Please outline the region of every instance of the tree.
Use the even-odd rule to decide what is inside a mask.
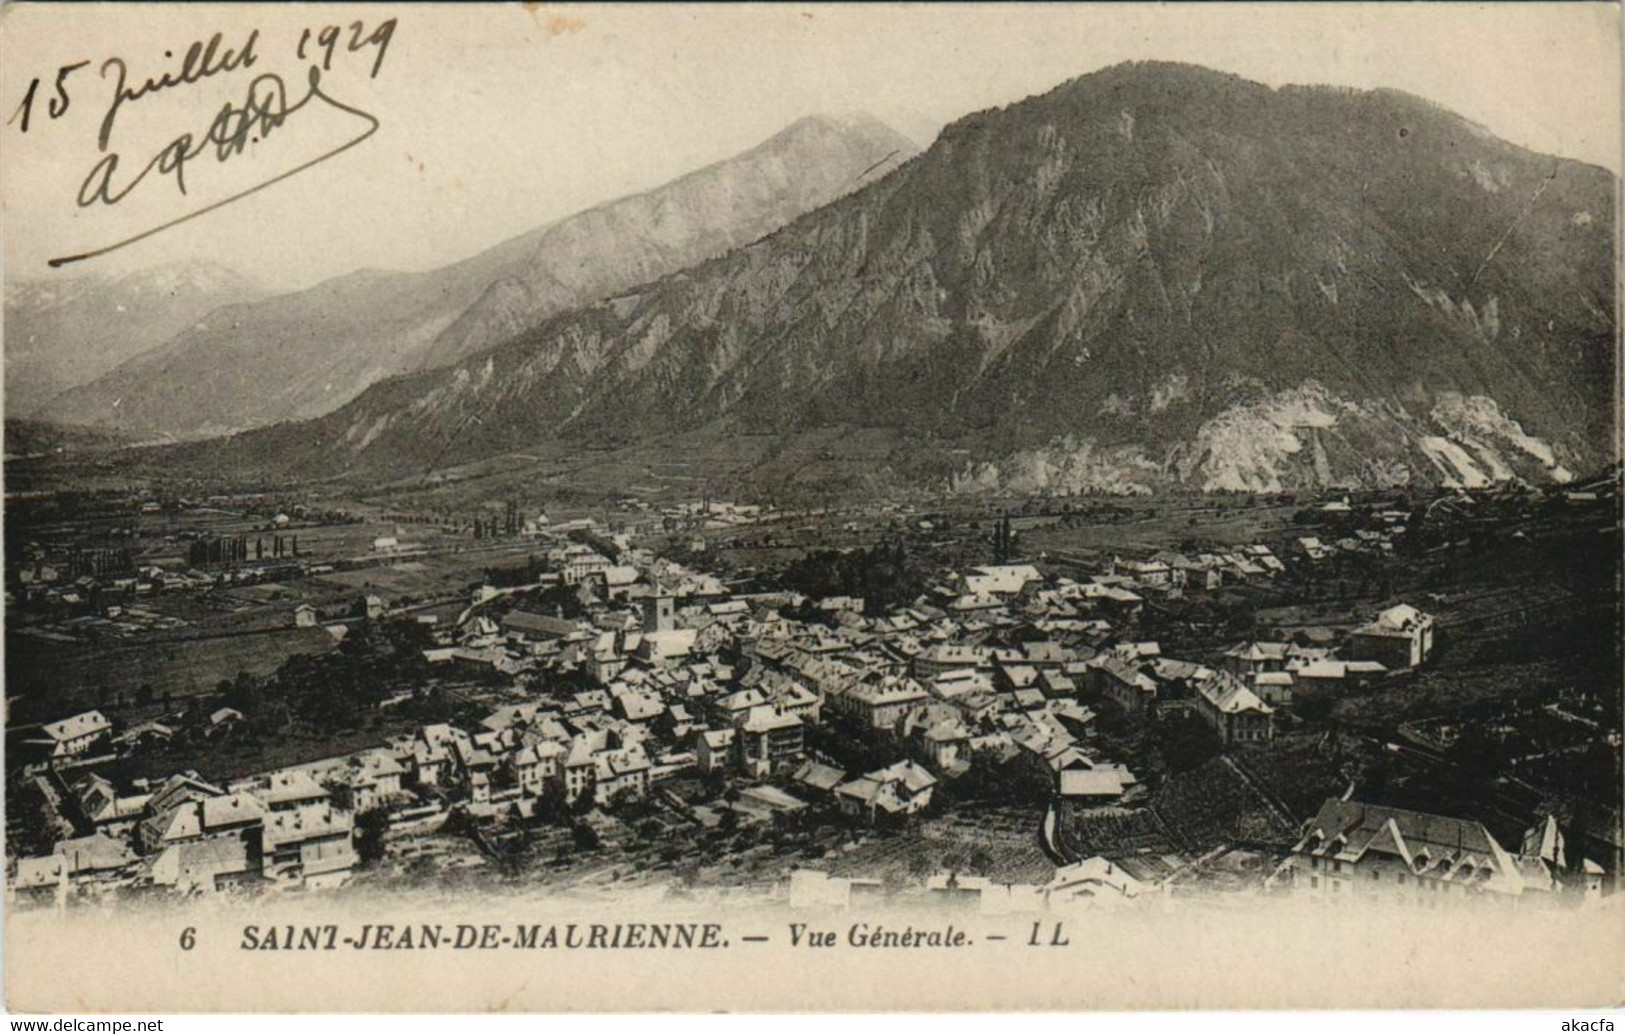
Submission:
[[[355,823],[357,852],[362,865],[369,864],[383,857],[385,837],[388,831],[389,821],[387,812],[382,809],[373,809],[358,816]]]
[[[1302,719],[1318,722],[1328,720],[1332,715],[1335,702],[1333,695],[1326,691],[1313,688],[1301,688],[1294,694],[1293,711]]]
[[[1182,772],[1194,769],[1217,755],[1221,747],[1217,734],[1207,723],[1190,716],[1170,716],[1159,719],[1156,725],[1157,747],[1166,767],[1172,772]]]
[[[341,811],[354,811],[356,801],[353,788],[349,783],[335,780],[324,783],[323,787],[328,791],[333,807]]]

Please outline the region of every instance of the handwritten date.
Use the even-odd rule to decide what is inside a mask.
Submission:
[[[138,166],[132,166],[119,151],[111,150],[118,117],[126,107],[162,92],[192,88],[206,80],[254,69],[265,48],[258,28],[229,43],[221,31],[190,44],[176,62],[174,50],[163,53],[173,64],[156,74],[134,77],[124,56],[108,57],[99,67],[100,78],[112,81],[112,94],[100,121],[96,141],[100,157],[82,182],[76,196],[77,206],[117,205],[153,174],[172,178],[180,195],[188,194],[187,165],[209,154],[220,164],[265,141],[293,115],[315,102],[353,116],[365,125],[356,136],[341,145],[225,199],[180,216],[151,229],[94,251],[50,260],[54,267],[110,252],[217,209],[306,170],[364,141],[380,127],[377,117],[338,100],[323,88],[323,78],[343,56],[371,51],[370,78],[379,76],[398,24],[392,17],[369,28],[363,21],[304,28],[292,53],[305,66],[306,92],[294,100],[282,75],[266,72],[256,75],[236,99],[221,106],[203,132],[180,132]],[[71,106],[70,79],[90,61],[65,64],[58,69],[43,111],[53,122],[65,115]],[[35,77],[8,123],[29,132],[45,79]]]

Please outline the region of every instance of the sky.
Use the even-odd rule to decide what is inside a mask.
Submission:
[[[1096,69],[1132,59],[1185,60],[1274,85],[1313,83],[1402,89],[1441,103],[1519,145],[1620,170],[1620,29],[1615,4],[1525,4],[809,5],[265,5],[7,5],[0,18],[0,172],[5,277],[30,279],[87,272],[118,274],[174,262],[217,262],[286,290],[362,269],[431,269],[606,200],[647,189],[755,145],[805,114],[868,111],[925,147],[945,124],[970,112],[1014,102]],[[160,168],[129,186],[144,165],[183,132],[202,138],[222,105],[243,101],[255,76],[278,75],[290,103],[304,96],[319,44],[298,45],[305,30],[318,42],[326,25],[342,26],[316,99],[222,162],[210,148],[183,164],[186,193]],[[256,30],[252,64],[128,99],[116,106],[105,152],[97,136],[114,98],[122,58],[129,88],[178,69],[187,46],[222,33],[215,64]],[[107,254],[51,270],[46,260],[98,250],[221,201],[220,207]],[[374,132],[337,154],[235,201],[228,199],[360,137],[375,122]],[[107,193],[130,189],[115,205],[96,199],[96,168],[116,153]],[[67,107],[50,108],[59,67],[83,63],[66,77]],[[20,127],[30,84],[37,78],[27,132]],[[376,31],[393,18],[386,48]]]

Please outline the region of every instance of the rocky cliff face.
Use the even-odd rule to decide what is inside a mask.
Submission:
[[[382,378],[448,363],[487,348],[564,309],[582,306],[749,243],[796,217],[859,187],[867,178],[914,152],[911,143],[870,117],[804,119],[755,148],[646,193],[622,199],[515,238],[468,260],[426,273],[359,272],[301,291],[213,312],[167,343],[53,402],[44,412],[55,420],[188,437],[223,433],[330,412]]]
[[[804,118],[761,145],[730,160],[701,169],[658,190],[597,207],[543,231],[531,258],[512,275],[490,285],[473,305],[437,337],[425,361],[426,366],[447,365],[502,342],[560,312],[584,306],[747,245],[910,159],[917,149],[911,142],[868,115],[842,117],[816,116]]]
[[[1439,107],[1403,94],[1311,88],[1277,89],[1183,65],[1142,64],[1111,67],[1004,109],[952,123],[927,152],[854,194],[718,259],[593,305],[560,314],[452,367],[390,380],[323,420],[194,451],[188,459],[275,472],[420,471],[562,438],[596,446],[737,430],[796,438],[826,427],[882,428],[946,459],[912,464],[913,474],[965,489],[1266,489],[1312,485],[1473,482],[1515,476],[1548,480],[1612,458],[1614,176],[1602,169],[1522,151]]]

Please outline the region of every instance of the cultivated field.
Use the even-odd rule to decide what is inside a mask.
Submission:
[[[293,654],[321,654],[335,648],[335,639],[321,628],[283,628],[261,633],[155,640],[124,644],[86,645],[45,642],[26,635],[9,635],[6,663],[7,693],[13,702],[10,723],[22,724],[61,717],[97,706],[120,722],[165,710],[164,701],[215,692],[219,682],[245,671],[257,675],[269,674]],[[142,686],[151,687],[150,701],[142,691]]]

